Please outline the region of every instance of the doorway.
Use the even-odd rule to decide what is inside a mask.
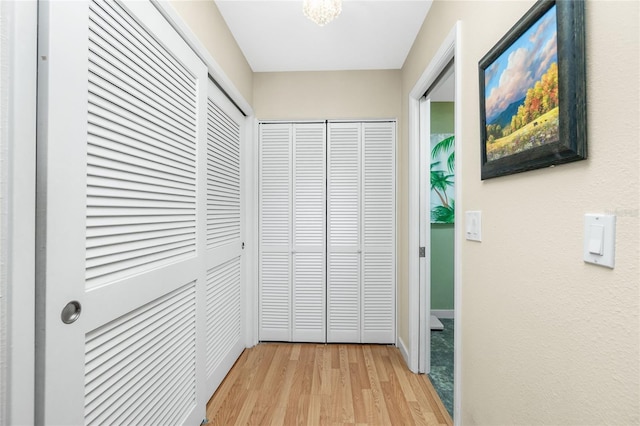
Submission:
[[[455,229],[455,136],[454,103],[455,87],[454,64],[452,60],[441,72],[420,101],[420,245],[425,248],[425,256],[420,259],[420,282],[425,291],[421,296],[428,324],[420,331],[420,339],[425,341],[426,347],[420,358],[420,371],[427,373],[449,414],[453,417],[454,349],[454,251]]]
[[[427,124],[424,108],[431,105],[426,103],[424,97],[452,60],[453,62],[454,102],[454,140],[461,141],[463,137],[461,121],[461,60],[455,56],[460,47],[461,37],[461,23],[457,22],[443,41],[409,94],[409,278],[409,343],[406,347],[406,358],[411,370],[417,373],[428,373],[431,366],[431,359],[430,339],[425,338],[430,334],[431,290],[426,278],[431,276],[431,233],[425,231],[427,212],[426,203],[421,200],[421,180],[426,179],[427,174],[423,170],[430,170],[430,153],[426,156],[427,147],[421,148],[421,131]],[[462,226],[457,226],[454,222],[454,306],[458,308],[454,312],[454,323],[460,324],[461,288],[462,271],[461,264],[461,248],[459,243],[463,237]],[[461,404],[461,376],[459,367],[461,358],[461,333],[457,329],[454,333],[454,355],[453,410],[454,424],[459,416]],[[454,182],[462,183],[462,170],[460,166],[462,151],[460,144],[454,144],[455,159],[454,172]],[[461,218],[462,195],[461,185],[455,185],[454,209],[455,217]],[[423,223],[423,232],[419,231]]]

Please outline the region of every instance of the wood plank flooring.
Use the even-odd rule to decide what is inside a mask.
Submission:
[[[207,405],[208,425],[397,425],[452,425],[451,419],[426,375],[415,375],[408,370],[398,349],[391,346],[371,345],[263,343],[245,350]]]

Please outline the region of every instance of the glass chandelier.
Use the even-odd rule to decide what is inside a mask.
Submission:
[[[320,26],[323,26],[337,17],[341,12],[342,8],[341,6],[342,0],[304,0],[303,7],[304,15]]]

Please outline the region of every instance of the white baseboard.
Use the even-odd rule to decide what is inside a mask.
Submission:
[[[435,330],[440,331],[444,330],[444,326],[440,321],[435,315],[430,315],[430,321],[429,319],[430,325],[430,330]]]
[[[411,365],[410,364],[409,361],[409,357],[408,350],[406,346],[401,337],[398,337],[397,341],[397,345],[400,351],[402,356],[404,359],[407,366]]]
[[[431,315],[433,315],[439,318],[449,319],[453,319],[455,314],[455,310],[451,309],[447,309],[441,310],[432,309],[431,311]]]

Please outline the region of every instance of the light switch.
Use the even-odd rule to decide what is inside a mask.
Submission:
[[[596,254],[602,256],[603,254],[603,247],[604,229],[604,225],[590,225],[589,232],[589,253]]]
[[[586,214],[584,224],[584,243],[583,256],[585,262],[608,267],[613,269],[615,262],[615,215]]]
[[[481,211],[466,211],[466,224],[465,235],[467,240],[474,241],[482,241],[481,230]]]

